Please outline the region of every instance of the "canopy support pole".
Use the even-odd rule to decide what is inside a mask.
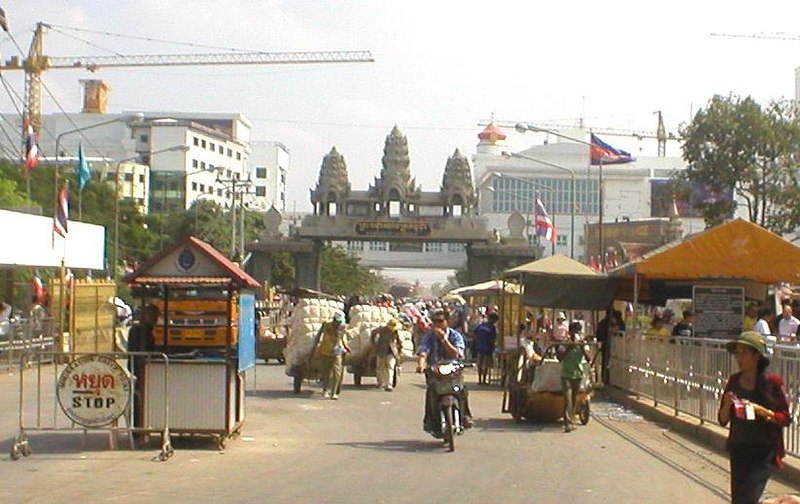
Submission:
[[[634,318],[634,322],[633,327],[638,330],[638,314],[639,292],[639,278],[638,274],[634,272],[633,283],[633,300]]]

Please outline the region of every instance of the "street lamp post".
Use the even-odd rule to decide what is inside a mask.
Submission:
[[[570,237],[570,258],[574,259],[575,227],[575,210],[576,206],[575,185],[575,172],[570,168],[522,154],[505,151],[501,154],[505,157],[524,159],[570,173],[570,205],[571,209],[570,216],[571,220]]]
[[[598,224],[598,246],[602,261],[604,251],[603,220],[604,211],[603,207],[604,203],[603,172],[603,159],[600,155],[598,169],[598,197],[599,201]],[[522,133],[529,131],[551,134],[555,136],[581,144],[589,147],[590,151],[589,156],[591,165],[591,150],[593,145],[585,140],[563,134],[559,132],[548,129],[535,126],[528,123],[518,123],[514,126],[517,132]]]
[[[129,161],[133,161],[139,159],[140,155],[136,155],[119,161],[116,166],[115,173],[115,205],[114,210],[115,214],[114,221],[114,260],[112,266],[112,276],[115,282],[118,278],[117,271],[119,251],[119,219],[120,185],[120,172],[122,164]],[[153,151],[150,155],[158,154],[163,152],[182,151],[188,150],[188,147],[184,145],[176,145],[171,147]]]

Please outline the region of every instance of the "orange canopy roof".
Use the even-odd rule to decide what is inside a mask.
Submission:
[[[800,247],[757,225],[741,219],[737,219],[675,242],[665,245],[646,254],[639,259],[608,272],[610,276],[627,277],[635,273],[650,279],[673,280],[721,279],[744,279],[766,284],[772,284],[781,282],[800,283]]]

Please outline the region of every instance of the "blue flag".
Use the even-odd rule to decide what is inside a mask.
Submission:
[[[79,144],[78,163],[77,167],[78,173],[78,182],[79,190],[83,190],[85,186],[90,182],[91,174],[88,165],[85,158],[83,149],[82,144]]]

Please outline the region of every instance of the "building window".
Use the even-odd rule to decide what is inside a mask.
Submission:
[[[201,192],[205,192],[205,184],[201,184],[203,183],[199,184],[199,191]]]
[[[218,153],[220,154],[224,154],[224,148],[221,144],[218,148]]]
[[[192,167],[194,168],[198,168],[199,164],[198,160],[194,159],[192,161]]]
[[[423,248],[423,252],[439,253],[444,251],[443,243],[439,242],[425,242]]]
[[[194,146],[198,146],[199,144],[199,138],[197,137],[193,137],[193,144]]]
[[[281,184],[285,185],[286,183],[286,177],[285,173],[281,173],[280,180]]]
[[[206,163],[204,162],[200,162],[200,168],[203,170],[207,169],[206,168]]]
[[[216,150],[216,146],[213,142],[209,142],[209,150],[214,151]]]
[[[559,246],[567,246],[568,244],[568,238],[566,234],[557,234],[556,239],[556,245]]]
[[[266,197],[266,187],[264,186],[256,186],[256,196],[261,197]]]
[[[241,160],[241,153],[239,152],[236,153],[236,158],[237,160]]]
[[[106,180],[109,181],[114,181],[115,179],[115,173],[107,173],[106,176]]]
[[[228,157],[232,157],[232,149],[228,148],[227,151],[227,155]]]
[[[198,187],[198,186],[197,182],[192,182],[191,187],[193,191],[197,191]]]
[[[143,174],[139,174],[138,177],[138,182],[143,184],[145,181],[145,176]]]
[[[491,213],[510,213],[515,211],[533,216],[535,198],[541,199],[546,211],[551,215],[555,214],[570,215],[572,210],[571,191],[571,180],[567,178],[537,178],[525,179],[506,177],[497,177],[492,180]],[[593,216],[599,212],[599,185],[597,179],[575,179],[575,214]]]
[[[201,140],[201,146],[202,148],[206,148],[206,144],[207,144],[206,140]]]
[[[267,168],[263,167],[257,167],[256,170],[256,178],[263,179],[267,178]]]
[[[140,142],[143,143],[147,143],[149,139],[149,136],[146,134],[141,134],[140,137]]]
[[[374,251],[388,251],[389,247],[388,246],[388,242],[369,242],[369,250]]]
[[[350,241],[346,242],[346,250],[352,252],[363,251],[364,249],[364,242],[358,241]]]
[[[218,197],[222,197],[222,194],[223,192],[221,188],[218,188],[217,191],[217,195]]]
[[[462,243],[448,243],[448,251],[452,253],[461,253],[465,252],[465,245]]]
[[[124,181],[127,182],[132,182],[133,180],[133,174],[131,173],[125,173],[124,176]]]

